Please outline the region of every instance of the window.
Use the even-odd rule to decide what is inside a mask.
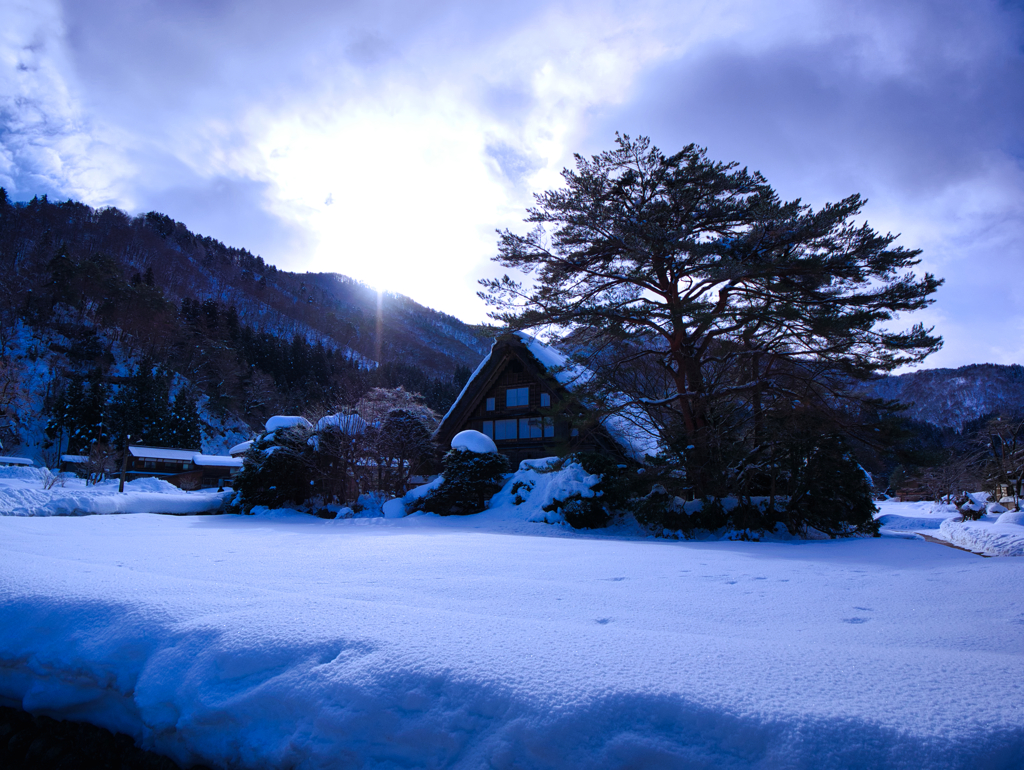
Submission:
[[[550,394],[546,393],[540,393],[540,407],[551,407],[551,399]]]
[[[496,407],[496,400],[494,397],[486,398],[486,408],[485,406],[486,411],[494,411]]]
[[[543,434],[545,438],[550,438],[554,437],[554,417],[543,417]]]
[[[156,465],[156,462],[152,460],[148,460],[144,461],[144,468],[153,469],[155,469]]]
[[[483,421],[482,428],[482,433],[492,439],[494,439],[494,421]],[[489,401],[493,401],[493,399],[489,399]]]
[[[524,387],[520,388],[508,388],[506,395],[506,406],[510,407],[525,406],[529,406],[529,387]]]
[[[188,470],[190,466],[190,464],[186,462],[184,463],[183,464],[183,470]]]
[[[527,438],[542,438],[542,424],[540,418],[521,418],[519,421],[519,437],[524,439]]]
[[[498,420],[494,422],[494,440],[513,440],[517,438],[517,422],[514,418],[510,420]]]

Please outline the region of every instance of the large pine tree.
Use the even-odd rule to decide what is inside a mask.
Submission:
[[[865,203],[857,194],[815,210],[798,200],[783,202],[760,174],[706,158],[704,149],[691,145],[668,158],[644,138],[617,137],[618,148],[587,159],[576,155],[576,170],[564,170],[565,187],[538,194],[526,221],[536,226],[526,235],[503,231],[496,262],[532,276],[526,285],[509,277],[484,281],[483,297],[497,309],[491,316],[514,328],[553,328],[584,342],[592,364],[608,382],[673,423],[696,483],[713,486],[714,448],[724,430],[735,433],[745,419],[757,424],[766,403],[815,401],[830,409],[842,384],[923,360],[942,343],[921,325],[896,331],[885,327],[896,315],[924,308],[941,282],[929,274],[914,275],[920,252],[893,245],[896,238],[856,222]]]

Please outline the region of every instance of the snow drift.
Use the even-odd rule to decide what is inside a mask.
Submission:
[[[6,468],[0,470],[0,516],[78,516],[96,514],[142,513],[191,514],[216,512],[220,510],[231,493],[199,492],[185,492],[162,479],[142,478],[127,482],[124,493],[118,493],[119,481],[112,480],[88,487],[84,481],[72,477],[47,489],[43,488],[45,469]]]

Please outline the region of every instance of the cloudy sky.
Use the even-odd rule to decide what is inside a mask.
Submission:
[[[1024,5],[1006,0],[715,1],[659,0],[556,2],[249,0],[0,0],[0,183],[16,201],[43,194],[142,212],[158,209],[201,233],[259,254],[285,270],[338,271],[476,323],[486,317],[475,280],[494,274],[495,228],[519,225],[533,192],[556,186],[574,151],[587,155],[612,147],[615,131],[648,136],[668,154],[696,141],[715,158],[760,170],[785,198],[799,197],[816,206],[858,191],[869,199],[865,217],[875,229],[902,233],[900,244],[924,250],[923,268],[947,279],[935,305],[916,319],[935,325],[947,344],[929,366],[1024,362]]]

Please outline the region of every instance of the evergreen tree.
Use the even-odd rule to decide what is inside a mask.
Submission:
[[[815,210],[799,201],[783,202],[760,174],[708,159],[703,149],[692,145],[667,158],[645,138],[617,137],[618,148],[587,160],[576,155],[576,171],[564,170],[565,188],[540,193],[526,220],[537,227],[526,235],[502,232],[496,259],[501,265],[536,276],[530,288],[508,277],[484,281],[481,296],[498,309],[491,316],[513,328],[556,327],[575,338],[600,376],[591,383],[624,392],[679,434],[676,443],[695,495],[723,494],[726,461],[720,448],[738,440],[747,420],[756,445],[764,399],[814,401],[830,409],[843,384],[924,360],[942,341],[920,325],[896,333],[880,327],[897,314],[925,308],[941,282],[928,273],[918,279],[912,272],[920,252],[892,246],[896,238],[853,223],[865,203],[857,194]]]
[[[859,532],[878,533],[878,524],[873,519],[873,513],[877,510],[872,500],[871,485],[864,470],[850,455],[840,437],[827,435],[818,441],[800,469],[796,479],[795,490],[786,507],[787,525],[793,533],[810,526],[833,537]]]
[[[313,432],[307,424],[265,432],[253,443],[244,458],[244,464],[235,481],[235,489],[239,492],[241,506],[247,513],[256,505],[264,505],[273,508],[281,507],[287,504],[302,505],[314,492],[314,479],[316,462],[314,446],[310,441]]]
[[[170,446],[174,443],[169,430],[170,417],[169,377],[166,372],[156,365],[152,358],[146,356],[125,383],[121,385],[111,404],[111,420],[115,438],[120,442],[124,436],[130,436],[131,443],[155,446]]]
[[[170,408],[167,436],[170,445],[181,448],[201,448],[201,423],[196,399],[188,388],[182,388],[174,398]]]
[[[474,514],[484,510],[489,499],[500,489],[505,477],[512,470],[508,458],[498,452],[478,453],[461,449],[450,449],[443,458],[443,483],[430,494],[415,501],[409,511],[423,510],[441,515],[463,515]]]
[[[87,390],[83,395],[83,401],[81,414],[79,418],[79,429],[84,439],[82,449],[83,453],[88,453],[90,447],[97,443],[104,443],[108,442],[107,425],[108,402],[109,396],[108,389],[98,368],[90,373],[87,383]]]

